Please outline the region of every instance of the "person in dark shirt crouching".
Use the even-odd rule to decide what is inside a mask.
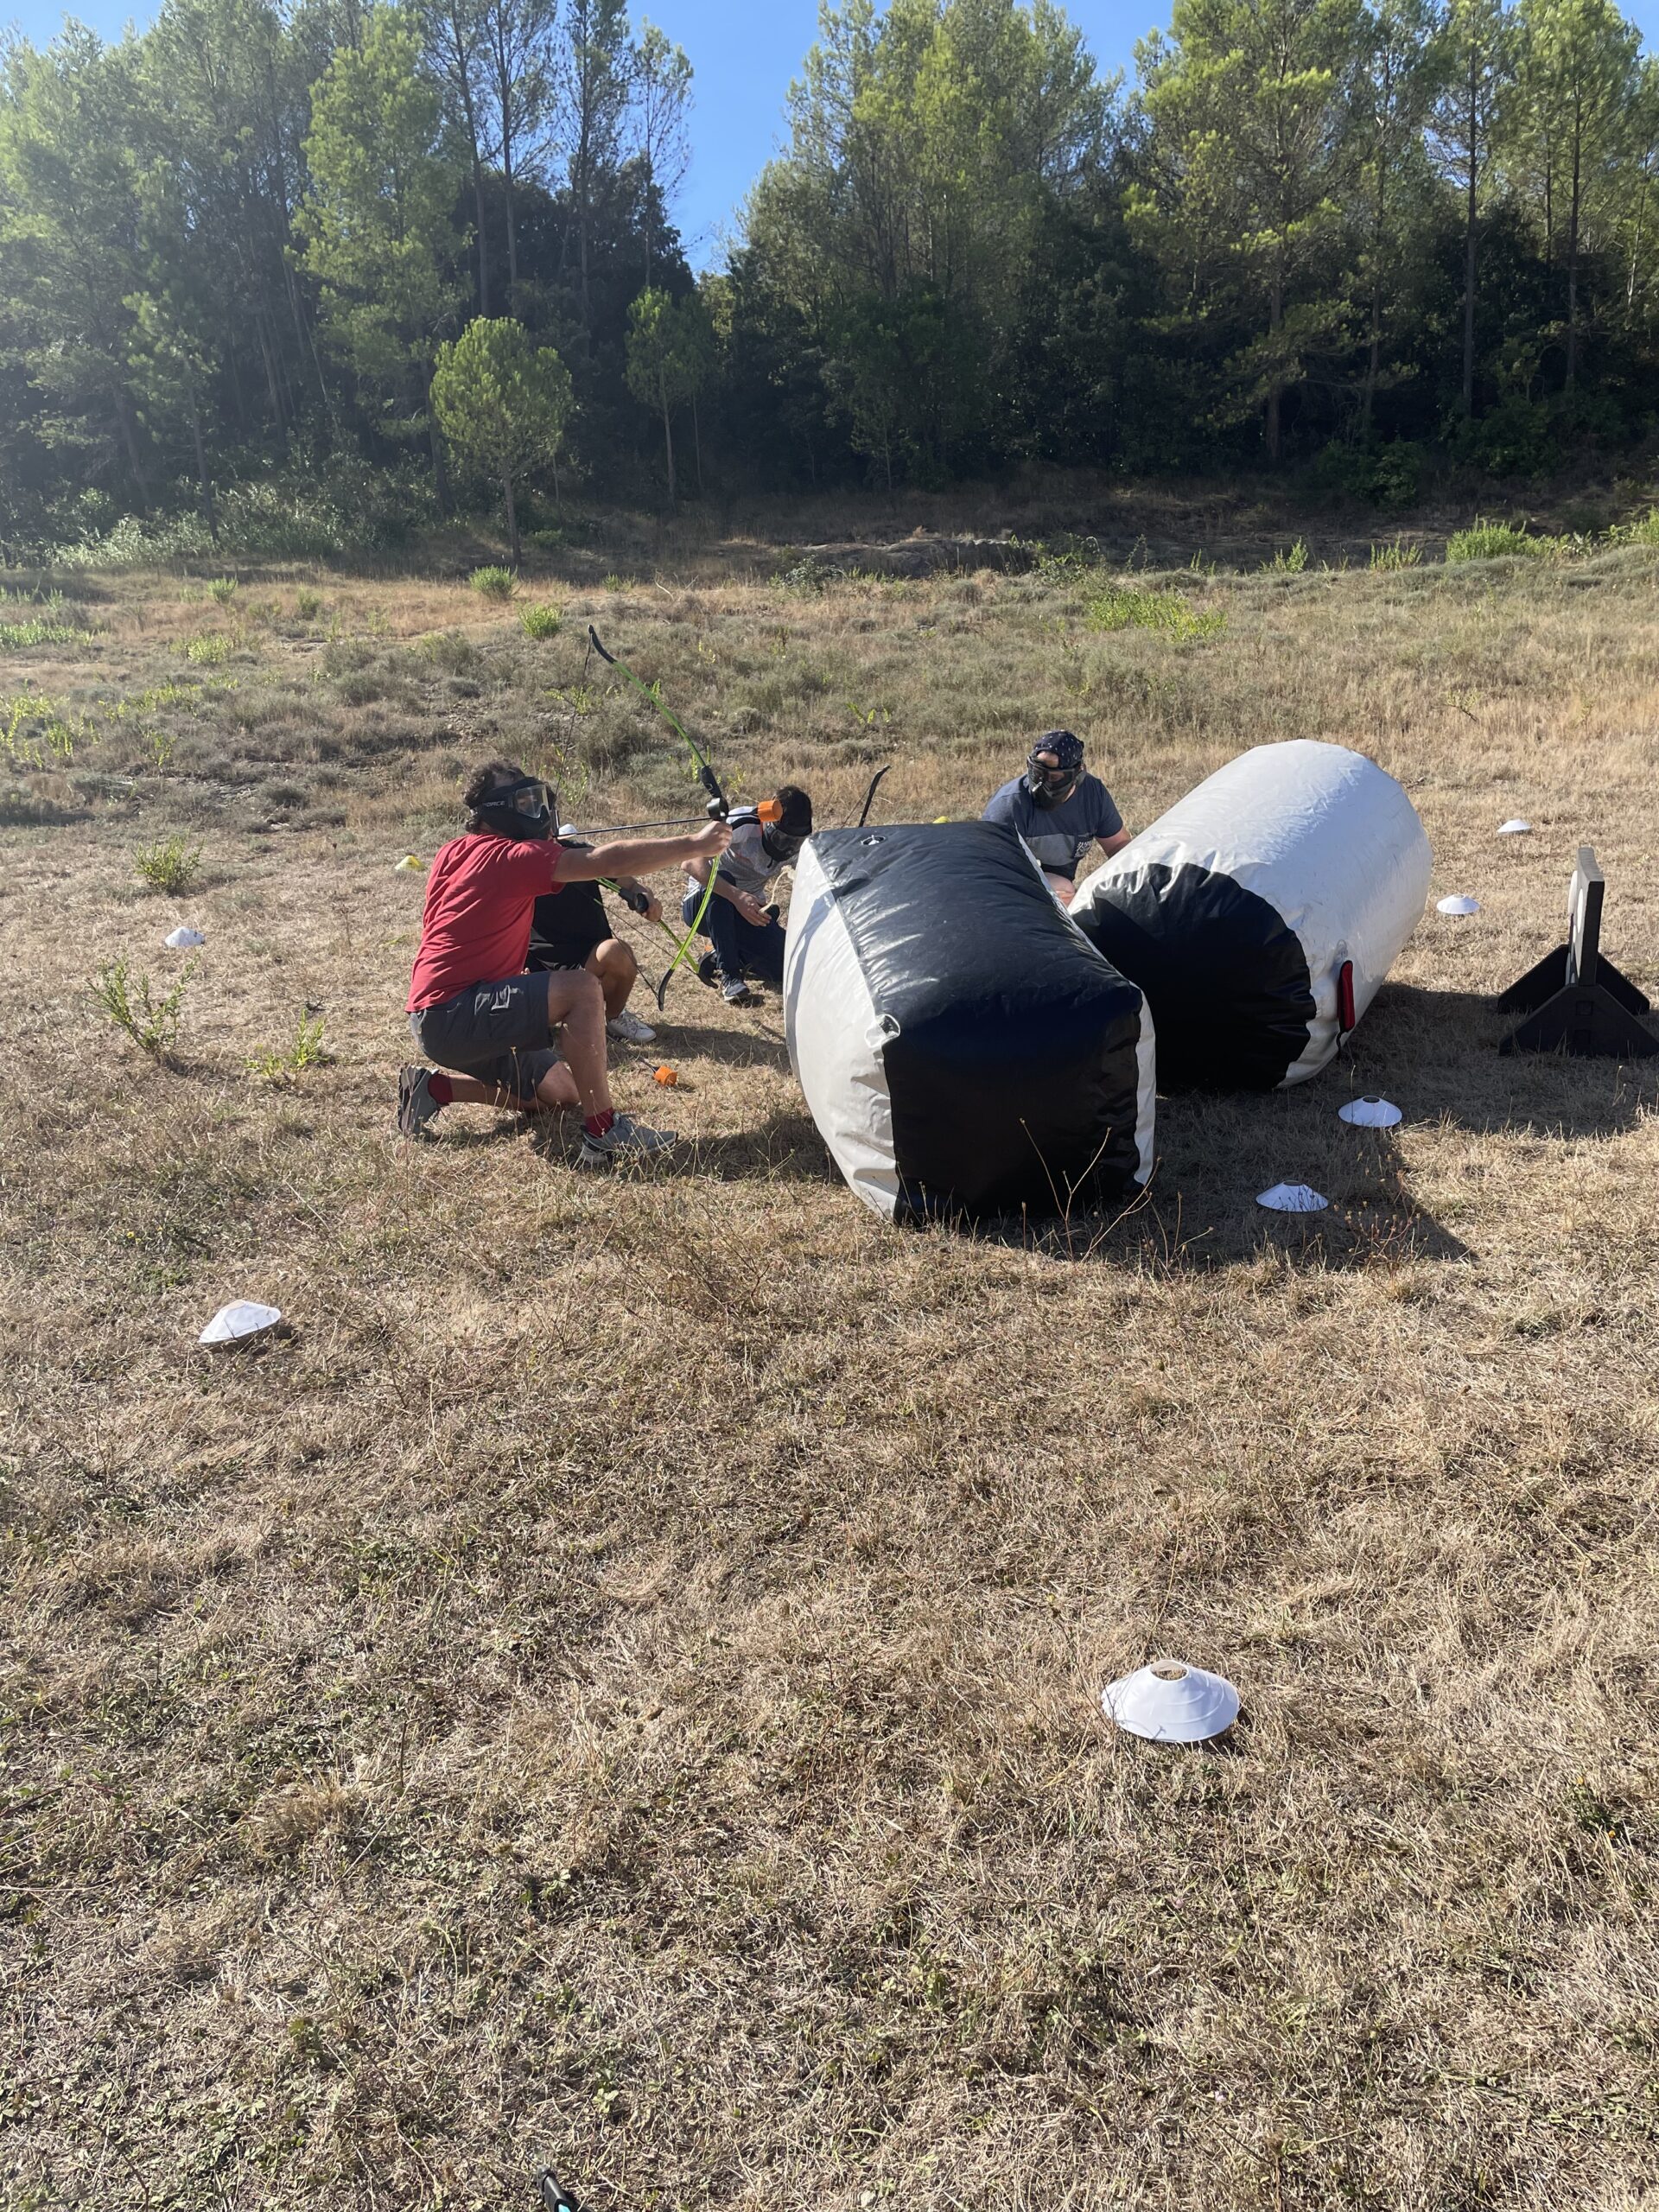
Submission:
[[[571,882],[536,899],[526,967],[534,973],[584,969],[599,981],[604,998],[607,1033],[613,1039],[641,1046],[653,1042],[657,1032],[628,1008],[627,1002],[640,970],[633,948],[613,933],[598,881]],[[662,905],[634,876],[613,878],[618,893],[631,909],[650,923],[661,920]],[[563,849],[584,854],[593,849],[576,839],[561,836],[557,842]]]

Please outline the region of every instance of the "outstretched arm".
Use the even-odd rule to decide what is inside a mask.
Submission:
[[[620,840],[579,852],[567,849],[562,856],[558,880],[563,883],[628,876],[713,859],[724,852],[731,841],[731,830],[726,822],[715,822],[690,835],[669,840]]]

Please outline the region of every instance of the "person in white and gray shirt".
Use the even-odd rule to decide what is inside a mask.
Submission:
[[[779,870],[793,861],[813,827],[811,800],[802,788],[786,784],[773,795],[782,811],[777,822],[761,823],[753,809],[735,808],[728,817],[733,836],[721,863],[701,928],[713,947],[699,964],[699,973],[718,982],[727,1002],[742,1006],[754,1002],[751,977],[779,987],[784,975],[785,933],[766,897]],[[708,866],[698,863],[687,868],[689,884],[682,914],[688,928],[693,924],[708,882]]]

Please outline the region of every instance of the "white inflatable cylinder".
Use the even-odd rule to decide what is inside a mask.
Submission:
[[[1402,787],[1367,757],[1335,744],[1300,740],[1256,747],[1228,763],[1174,805],[1081,884],[1070,914],[1112,964],[1144,990],[1156,1023],[1160,1087],[1267,1090],[1298,1083],[1322,1070],[1367,1007],[1422,916],[1429,887],[1433,857],[1422,823]]]
[[[898,1223],[1063,1213],[1075,1198],[1116,1197],[1146,1179],[1153,1168],[1154,1039],[1141,992],[1112,969],[1065,915],[1018,834],[1001,823],[975,822],[824,831],[808,840],[797,862],[785,951],[785,1014],[791,1061],[820,1134],[851,1188],[872,1210]]]

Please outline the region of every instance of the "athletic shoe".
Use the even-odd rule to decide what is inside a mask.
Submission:
[[[407,1065],[399,1070],[398,1098],[396,1125],[398,1135],[413,1140],[425,1137],[429,1125],[442,1109],[430,1093],[430,1069]]]
[[[658,1032],[626,1007],[607,1023],[607,1034],[613,1039],[636,1045],[648,1044],[655,1040]]]
[[[733,977],[726,980],[721,988],[722,998],[727,1004],[735,1006],[750,1006],[757,1003],[756,995],[742,977]]]
[[[719,981],[719,973],[717,957],[712,949],[704,952],[697,961],[696,971],[699,982],[710,988],[714,988]]]
[[[580,1151],[575,1164],[579,1169],[591,1170],[610,1166],[620,1159],[650,1157],[671,1150],[678,1141],[677,1134],[650,1129],[618,1113],[606,1135],[596,1137],[584,1128]]]

